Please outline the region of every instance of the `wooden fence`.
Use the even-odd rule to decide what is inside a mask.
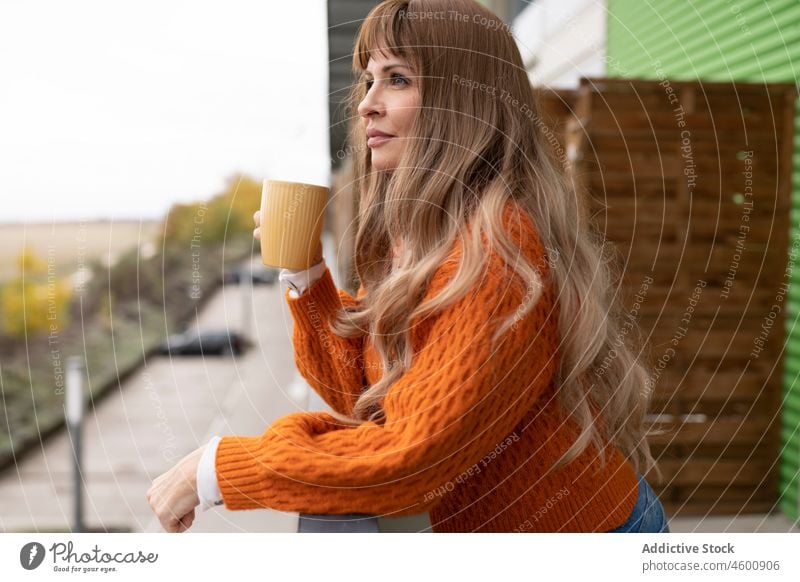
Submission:
[[[648,475],[670,514],[765,512],[775,507],[778,495],[784,301],[789,279],[786,273],[789,240],[790,192],[795,86],[787,84],[755,84],[606,79],[583,79],[567,111],[565,146],[570,155],[574,177],[586,198],[589,217],[617,256],[621,269],[620,290],[646,341],[645,352],[652,377],[652,420],[661,433],[650,440],[664,478],[663,483]]]

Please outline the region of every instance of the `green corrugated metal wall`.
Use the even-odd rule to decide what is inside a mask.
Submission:
[[[800,0],[706,0],[693,2],[670,0],[608,0],[607,76],[612,77],[637,77],[654,78],[659,67],[669,79],[731,80],[797,83],[800,76]],[[780,506],[782,511],[794,519],[798,518],[800,477],[800,324],[797,320],[800,309],[800,267],[793,271],[785,320],[788,340],[785,353]],[[790,241],[800,236],[800,104],[795,123],[791,225]]]

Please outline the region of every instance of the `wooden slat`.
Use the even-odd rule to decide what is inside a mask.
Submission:
[[[727,485],[729,486],[680,487],[665,487],[658,490],[660,498],[672,499],[679,498],[689,504],[702,503],[710,505],[716,502],[735,502],[758,501],[764,502],[774,499],[774,493],[767,488],[756,485],[745,487]]]
[[[682,178],[674,175],[660,175],[655,178],[649,177],[633,170],[623,174],[616,174],[593,172],[588,178],[595,195],[602,200],[609,198],[625,198],[662,200],[670,203],[676,200],[676,181]],[[716,174],[713,178],[697,181],[692,193],[693,204],[699,200],[708,200],[714,203],[721,199],[732,199],[735,192],[743,192],[743,182],[739,174]],[[778,191],[778,179],[775,173],[762,173],[758,178],[759,192],[771,201],[767,206],[769,210],[785,207],[785,197],[774,194]],[[676,211],[685,209],[676,207]],[[754,205],[753,211],[758,212]]]
[[[735,281],[726,299],[722,298],[723,285],[708,283],[702,292],[705,298],[696,305],[694,312],[695,316],[711,319],[716,313],[719,327],[726,321],[731,329],[735,329],[740,320],[750,321],[742,326],[758,330],[775,302],[775,292],[767,289],[754,288],[753,284],[740,279]],[[674,274],[664,273],[661,284],[650,287],[640,309],[641,326],[648,330],[658,326],[667,328],[664,333],[668,336],[674,332],[685,312],[688,304],[687,299],[693,292],[685,290],[680,283],[683,273],[679,272]],[[633,299],[639,288],[641,279],[632,273],[630,268],[624,280],[634,282],[635,288],[625,290],[625,304],[633,304]],[[675,286],[670,290],[667,284],[674,281]]]
[[[651,437],[649,442],[661,445],[693,445],[709,443],[723,444],[735,441],[742,442],[754,442],[764,434],[770,423],[770,419],[761,415],[751,419],[730,420],[726,419],[704,422],[681,422],[659,423],[653,428],[664,433],[660,435]]]
[[[625,109],[623,105],[618,106],[611,104],[599,106],[592,111],[591,121],[587,120],[582,123],[587,130],[607,135],[622,134],[633,132],[634,136],[650,132],[658,137],[680,135],[682,129],[678,126],[674,113],[653,107],[642,107],[638,102]],[[758,136],[772,133],[777,136],[780,132],[775,131],[775,123],[768,113],[749,113],[743,118],[739,114],[725,110],[716,113],[712,118],[704,112],[698,113],[689,113],[684,116],[685,128],[689,128],[692,134],[702,138],[707,138],[729,132],[743,132],[751,130]]]
[[[721,176],[726,175],[730,176],[743,171],[743,163],[734,157],[703,156],[694,150],[694,156],[690,163],[683,159],[677,149],[664,150],[659,154],[649,154],[628,150],[621,146],[616,150],[606,151],[589,149],[583,152],[582,162],[586,165],[586,171],[607,173],[638,178],[682,179],[678,176],[686,169],[693,169],[696,176],[702,176],[704,180],[712,180],[715,184]],[[758,180],[762,175],[765,180],[774,175],[776,169],[774,165],[759,164],[754,162],[753,171],[754,183],[758,184]],[[715,149],[711,145],[707,149]]]
[[[738,500],[730,501],[724,500],[713,504],[706,502],[688,504],[681,502],[669,502],[663,503],[665,513],[669,516],[710,515],[729,515],[752,514],[765,514],[775,509],[775,501],[755,501],[747,503]]]
[[[677,486],[698,485],[715,486],[726,485],[734,482],[739,485],[757,485],[762,483],[764,475],[769,472],[769,467],[774,461],[770,459],[754,458],[748,460],[734,459],[715,459],[711,460],[691,458],[685,461],[671,460],[663,460],[659,462],[659,467],[670,485]]]
[[[723,365],[717,370],[697,365],[687,370],[668,370],[663,373],[657,394],[660,399],[678,398],[689,403],[702,399],[710,401],[754,401],[765,393],[765,380],[768,370],[761,369],[757,364],[749,367],[747,373],[742,373],[744,366]]]

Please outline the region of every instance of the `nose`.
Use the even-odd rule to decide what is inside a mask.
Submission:
[[[375,81],[358,106],[358,114],[363,118],[367,119],[371,116],[383,114],[384,106],[378,92],[378,85]]]

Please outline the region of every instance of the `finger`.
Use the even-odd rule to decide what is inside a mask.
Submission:
[[[157,491],[155,487],[151,487],[148,491],[146,496],[147,500],[151,507],[155,510],[157,502]]]
[[[183,526],[182,520],[174,516],[171,512],[168,517],[164,517],[161,519],[162,525],[167,532],[172,533],[178,533]]]
[[[183,531],[188,530],[191,526],[195,518],[194,511],[193,511],[186,515],[180,520],[180,524]]]
[[[175,521],[170,519],[160,519],[161,524],[163,529],[168,533],[173,533],[176,529]]]
[[[194,520],[194,512],[190,512],[181,518],[176,525],[178,533],[183,532],[189,529],[192,524]]]
[[[259,226],[260,224],[260,210],[259,212],[258,210],[254,212],[253,217],[254,222],[256,226]]]
[[[155,488],[162,482],[166,479],[170,478],[172,471],[173,470],[170,470],[158,476],[152,481],[152,485],[151,488]]]
[[[253,232],[253,235],[255,239],[260,241],[260,228],[255,228]]]

